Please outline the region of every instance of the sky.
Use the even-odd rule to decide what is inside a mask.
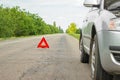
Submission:
[[[76,23],[77,27],[80,28],[81,28],[83,23],[82,23],[88,11],[88,8],[84,7],[83,4],[84,0],[0,0],[0,4],[3,4],[3,6],[7,7],[20,6],[21,9],[25,9],[25,10],[35,14],[37,14],[41,17],[42,17],[45,22],[51,24],[53,24],[54,20],[56,22],[57,26],[59,26],[64,29],[64,32],[68,27],[68,25],[72,22]]]

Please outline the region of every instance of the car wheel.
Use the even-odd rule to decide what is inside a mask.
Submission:
[[[88,63],[89,61],[89,57],[87,53],[85,53],[83,45],[82,37],[81,39],[80,42],[80,55],[81,53],[80,57],[80,61],[83,63]]]
[[[100,60],[99,51],[97,39],[97,38],[95,35],[93,42],[91,54],[91,59],[89,60],[91,60],[90,64],[91,68],[91,72],[92,80],[112,80],[113,78],[113,76],[109,74],[102,68]]]

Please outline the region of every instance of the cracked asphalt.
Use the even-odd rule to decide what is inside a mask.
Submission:
[[[91,80],[90,73],[90,69],[88,64],[84,64],[80,63],[80,55],[79,48],[78,44],[79,44],[78,40],[66,34],[56,34],[52,35],[46,35],[44,36],[49,44],[50,48],[46,49],[41,49],[36,47],[43,36],[30,37],[26,38],[20,38],[12,40],[10,40],[0,41],[0,80]]]

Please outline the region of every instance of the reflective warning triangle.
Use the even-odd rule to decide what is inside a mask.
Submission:
[[[49,48],[49,46],[45,38],[43,37],[41,41],[39,43],[37,47],[38,48]]]

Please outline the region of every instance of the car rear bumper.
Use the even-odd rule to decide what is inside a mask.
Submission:
[[[99,31],[97,34],[98,40],[99,50],[101,62],[103,69],[108,72],[114,74],[120,74],[120,32],[118,31]]]

